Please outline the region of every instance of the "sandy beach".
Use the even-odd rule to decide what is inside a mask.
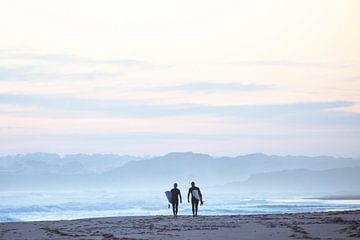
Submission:
[[[0,223],[0,239],[8,240],[33,239],[31,240],[52,239],[92,239],[100,240],[131,239],[278,239],[360,239],[360,211],[342,211],[340,212],[304,213],[288,214],[260,215],[215,216],[200,216],[196,218],[189,216],[180,216],[176,218],[169,216],[120,217],[97,218],[76,220],[56,221],[22,222],[4,223]]]

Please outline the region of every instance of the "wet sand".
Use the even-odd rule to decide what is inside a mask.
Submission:
[[[120,217],[97,218],[76,220],[0,223],[0,240],[10,240],[31,239],[31,240],[54,239],[60,240],[65,239],[123,240],[148,239],[249,239],[267,239],[271,240],[292,239],[360,239],[360,211],[343,211],[339,212],[305,213],[287,214],[255,215],[246,216],[244,215],[230,216],[200,216],[196,218],[189,216],[180,216],[176,218],[169,216]]]

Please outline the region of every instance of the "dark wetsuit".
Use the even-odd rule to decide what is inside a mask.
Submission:
[[[181,200],[181,194],[179,189],[177,188],[173,188],[171,191],[172,195],[172,199],[171,204],[172,202],[173,212],[174,216],[177,216],[178,210],[179,198],[179,196]]]
[[[188,193],[188,200],[191,193],[191,196],[192,210],[193,216],[197,216],[199,200],[195,198],[192,194],[193,189],[194,190],[197,190],[199,194],[200,200],[202,203],[202,196],[201,192],[199,188],[195,186],[196,187],[190,187]]]

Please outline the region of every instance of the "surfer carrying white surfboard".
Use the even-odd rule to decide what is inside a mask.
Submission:
[[[195,186],[195,182],[191,182],[191,187],[189,189],[187,198],[188,200],[188,202],[190,202],[189,199],[191,193],[192,212],[194,217],[197,216],[199,200],[202,206],[203,203],[202,196],[201,192],[199,188]]]
[[[177,187],[177,183],[174,183],[174,187],[171,191],[171,202],[173,210],[174,217],[177,217],[178,211],[179,199],[180,197],[180,203],[182,203],[182,199],[180,191]]]

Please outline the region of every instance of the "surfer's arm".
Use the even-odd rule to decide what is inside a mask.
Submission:
[[[181,192],[179,190],[180,203],[182,203],[182,199]]]
[[[190,202],[189,199],[191,191],[190,189],[189,189],[187,197],[188,202]]]

